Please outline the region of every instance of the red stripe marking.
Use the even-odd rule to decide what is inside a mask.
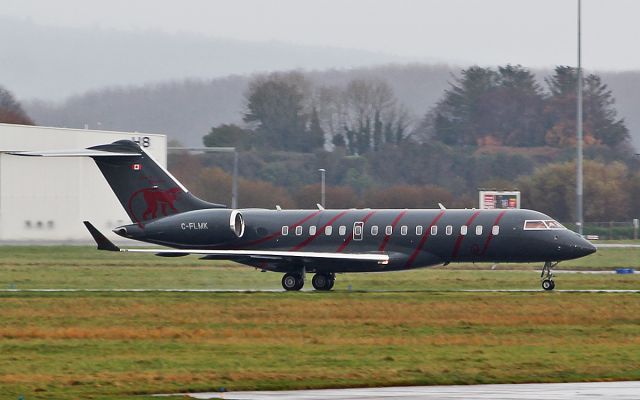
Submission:
[[[466,235],[464,235],[460,234],[457,239],[452,253],[452,259],[455,259],[457,256],[463,240]],[[479,214],[481,212],[477,211],[469,218],[469,219],[465,224],[468,228]],[[467,230],[467,234],[469,233]]]
[[[441,218],[445,214],[445,210],[442,210],[433,220],[427,229],[424,233],[418,245],[406,263],[406,267],[410,267],[417,257],[421,250],[425,244],[430,234],[431,229]]]
[[[500,212],[493,225],[489,235],[486,240],[483,249],[480,254],[480,256],[483,256],[486,252],[494,236],[492,232],[493,232],[493,226],[498,226],[499,223],[502,218],[506,212],[506,210],[501,212]]]
[[[395,227],[400,220],[407,212],[407,210],[404,210],[393,220],[391,226],[392,226],[392,230],[395,230]],[[384,251],[385,248],[390,239],[391,235],[387,235],[385,234],[383,241],[379,247],[379,251]]]
[[[317,230],[315,234],[309,237],[305,240],[293,248],[292,249],[291,251],[295,251],[300,249],[304,247],[310,243],[324,231],[327,226],[331,225],[337,220],[347,213],[349,211],[342,211],[327,222],[327,223]]]
[[[353,238],[353,230],[352,228],[352,232],[340,246],[337,251],[338,252],[342,252],[347,246],[351,241]],[[366,223],[369,218],[374,214],[377,212],[375,211],[371,211],[373,212],[368,213],[364,218],[359,221],[360,222]],[[363,235],[364,233],[364,226],[363,228]]]
[[[275,232],[270,235],[260,239],[250,242],[244,243],[239,246],[243,247],[263,243],[270,240],[278,237],[282,235],[282,230]],[[319,210],[302,219],[289,226],[289,230],[293,229],[298,226],[303,224],[310,219],[319,214],[323,210]]]

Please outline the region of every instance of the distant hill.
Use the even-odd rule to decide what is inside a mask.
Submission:
[[[61,100],[71,95],[114,85],[137,85],[174,80],[221,77],[236,74],[246,75],[256,72],[302,68],[307,69],[345,68],[408,61],[402,57],[362,50],[317,46],[307,46],[276,42],[253,42],[211,37],[189,33],[172,34],[154,31],[125,31],[87,27],[69,28],[39,25],[29,21],[0,16],[0,43],[0,83],[11,89],[14,94],[23,101],[32,99]]]

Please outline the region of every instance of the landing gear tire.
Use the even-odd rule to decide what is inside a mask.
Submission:
[[[297,291],[301,289],[304,285],[304,279],[301,274],[292,273],[288,273],[283,276],[282,281],[282,285],[285,290],[290,291]]]
[[[558,262],[554,263],[550,262],[545,262],[541,275],[542,283],[542,288],[546,291],[552,291],[555,287],[555,283],[553,279],[552,268],[556,266]]]
[[[312,279],[312,284],[315,289],[321,291],[327,291],[332,289],[334,285],[335,279],[335,274],[328,274],[316,273]]]

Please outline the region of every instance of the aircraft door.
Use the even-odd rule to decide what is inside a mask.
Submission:
[[[353,228],[353,240],[362,240],[363,238],[364,222],[355,222]]]

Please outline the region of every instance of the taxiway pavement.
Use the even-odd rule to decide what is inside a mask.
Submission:
[[[508,384],[486,385],[432,386],[373,388],[278,391],[213,392],[209,393],[185,393],[173,395],[157,395],[161,396],[188,396],[195,399],[256,400],[383,400],[395,399],[410,400],[450,400],[454,399],[531,400],[561,399],[565,400],[574,399],[599,399],[636,400],[640,398],[640,381],[622,382],[559,383],[539,384]]]

